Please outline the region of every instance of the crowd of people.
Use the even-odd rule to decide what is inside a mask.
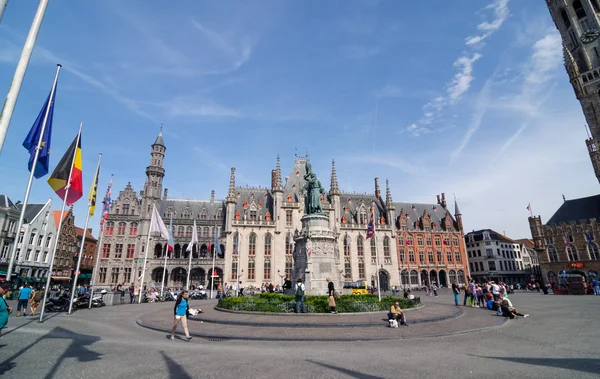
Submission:
[[[459,307],[459,295],[461,291],[464,293],[463,302],[463,306],[467,306],[497,311],[498,315],[510,318],[522,317],[526,318],[530,315],[521,313],[513,307],[512,303],[508,296],[510,294],[514,294],[514,286],[501,282],[489,281],[485,283],[476,283],[475,280],[469,280],[468,284],[461,289],[454,280],[452,287],[455,305]]]

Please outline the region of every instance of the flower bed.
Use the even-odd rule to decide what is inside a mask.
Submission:
[[[295,309],[295,300],[294,296],[280,294],[278,293],[262,293],[254,296],[235,297],[237,298],[229,297],[220,299],[218,305],[219,308],[238,311],[285,313],[292,313]],[[338,313],[349,313],[372,312],[389,310],[391,306],[398,300],[402,309],[411,308],[417,306],[414,302],[407,299],[388,296],[383,298],[379,303],[377,295],[343,295],[336,301]],[[309,313],[329,313],[328,296],[305,296],[305,304]]]

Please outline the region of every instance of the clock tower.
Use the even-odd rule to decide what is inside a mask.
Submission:
[[[600,154],[598,142],[600,138],[600,7],[600,0],[546,0],[550,13],[561,36],[563,44],[564,63],[576,96],[580,103],[589,128],[592,136],[585,141],[596,176],[600,182]]]

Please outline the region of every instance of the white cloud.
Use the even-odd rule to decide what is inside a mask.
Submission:
[[[479,35],[467,37],[465,44],[468,45],[474,45],[478,44],[490,36],[499,29],[506,20],[510,14],[508,6],[509,0],[496,0],[495,3],[488,5],[484,9],[494,9],[494,18],[491,22],[485,21],[481,23],[476,28],[483,33]]]
[[[471,83],[474,79],[473,74],[473,64],[483,56],[478,53],[474,53],[471,57],[464,55],[460,57],[455,61],[453,66],[458,70],[451,82],[448,85],[447,92],[450,103],[455,103],[459,101],[463,94],[469,90]]]

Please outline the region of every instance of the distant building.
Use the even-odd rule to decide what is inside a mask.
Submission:
[[[589,280],[597,278],[600,270],[600,247],[598,243],[600,236],[600,195],[570,200],[566,200],[544,226],[540,216],[529,217],[529,223],[536,251],[537,251],[541,268],[542,279],[546,282],[558,285],[558,276],[563,270],[584,275]]]
[[[88,285],[92,277],[95,259],[97,252],[97,239],[92,234],[92,229],[88,228],[85,234],[85,239],[80,268],[78,276],[78,284],[84,285]],[[75,227],[76,237],[77,237],[76,244],[76,254],[74,257],[74,262],[73,269],[76,269],[77,261],[83,239],[84,232],[83,228]]]
[[[465,234],[465,239],[471,277],[478,282],[484,282],[490,280],[510,284],[525,283],[528,279],[528,273],[525,268],[524,259],[531,260],[530,256],[528,252],[523,253],[522,248],[520,243],[507,237],[502,234],[490,229],[483,229]]]
[[[57,247],[54,259],[52,275],[53,282],[61,282],[61,284],[68,286],[72,277],[73,263],[73,259],[76,254],[77,249],[73,210],[69,208],[64,214]],[[54,211],[54,222],[57,228],[59,224],[60,220],[61,211]]]
[[[542,280],[541,270],[537,251],[535,249],[535,245],[532,239],[519,239],[515,241],[520,244],[524,270],[528,275],[529,281],[541,282]]]
[[[16,238],[16,230],[18,223],[20,213],[18,205],[14,204],[7,195],[2,194],[0,197],[0,280],[5,279],[6,277],[6,272],[8,265],[12,248]]]

